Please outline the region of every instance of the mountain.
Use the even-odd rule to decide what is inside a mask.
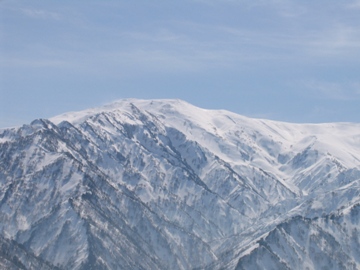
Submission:
[[[125,99],[99,108],[65,114],[49,119],[39,119],[21,127],[0,130],[0,266],[5,269],[252,269],[360,269],[360,123],[295,124],[248,118],[226,111],[216,111],[201,109],[179,100],[145,100]]]

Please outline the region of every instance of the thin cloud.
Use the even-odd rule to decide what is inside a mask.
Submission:
[[[224,5],[228,5],[239,6],[244,7],[250,10],[262,8],[273,9],[279,16],[284,17],[297,17],[307,12],[307,10],[304,5],[299,4],[289,0],[255,0],[251,1],[243,0],[193,0],[197,2],[212,6]]]
[[[360,99],[360,82],[347,82],[343,83],[335,82],[315,81],[308,81],[303,83],[304,87],[308,90],[310,94],[314,94],[316,97],[324,99],[342,100],[345,101],[349,100]]]
[[[355,53],[358,54],[360,47],[360,30],[350,26],[344,25],[337,25],[337,26],[327,30],[326,32],[320,33],[321,35],[317,38],[316,38],[308,44],[314,49],[316,53],[320,55],[325,54],[347,54],[347,55]]]
[[[351,9],[360,9],[360,0],[356,0],[351,3],[347,5],[346,4],[346,8]]]
[[[23,14],[29,17],[37,19],[46,19],[59,20],[61,19],[61,15],[60,14],[55,12],[43,10],[37,9],[22,8],[21,11]]]
[[[72,62],[71,61],[67,61],[56,59],[40,58],[33,58],[29,57],[27,58],[21,57],[23,58],[15,58],[7,59],[3,62],[1,66],[12,68],[43,68],[70,68],[74,66]]]
[[[24,55],[20,58],[12,58],[3,64],[8,66],[31,67],[68,68],[72,67],[85,71],[92,67],[96,70],[100,68],[110,73],[114,70],[126,73],[135,71],[150,72],[199,72],[211,69],[246,68],[260,61],[277,65],[283,63],[292,65],[304,61],[312,61],[316,63],[320,56],[331,62],[333,58],[350,54],[355,50],[359,44],[354,31],[347,30],[345,34],[335,32],[328,35],[316,33],[304,33],[303,36],[287,34],[259,32],[225,27],[215,27],[203,25],[200,30],[213,34],[210,41],[198,38],[194,29],[192,33],[180,34],[166,30],[154,31],[150,33],[137,31],[118,33],[117,40],[113,39],[114,45],[102,51],[101,46],[94,48],[80,40],[73,39],[72,43],[79,42],[77,48],[65,47],[46,47],[36,48],[31,55]],[[121,44],[121,40],[126,40],[127,44]],[[337,92],[333,89],[333,96]]]
[[[300,59],[307,55],[317,58],[322,57],[328,57],[330,58],[340,56],[357,55],[360,51],[360,30],[351,26],[339,25],[323,29],[315,29],[311,31],[299,31],[298,33],[280,32],[270,32],[252,31],[226,27],[220,28],[225,33],[233,36],[233,38],[228,39],[243,46],[257,46],[269,49],[282,49],[281,54],[296,57]]]

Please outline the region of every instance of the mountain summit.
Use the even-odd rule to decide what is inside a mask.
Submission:
[[[348,123],[308,124],[295,124],[248,118],[230,112],[201,109],[179,100],[144,100],[126,99],[98,108],[60,115],[49,120],[39,119],[21,127],[0,130],[0,268],[5,269],[324,269],[360,269],[360,124]]]

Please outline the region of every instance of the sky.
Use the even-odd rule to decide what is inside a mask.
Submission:
[[[225,109],[245,116],[291,122],[360,122],[360,0],[250,0],[172,0],[96,1],[0,0],[0,128],[26,124],[37,118],[49,118],[68,111],[76,111],[103,105],[122,98],[161,99],[181,99],[200,107],[210,109]]]

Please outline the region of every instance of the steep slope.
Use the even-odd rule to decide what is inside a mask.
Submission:
[[[22,246],[15,242],[4,238],[0,235],[0,269],[34,269],[32,270],[42,269],[46,270],[51,269],[60,269],[46,262],[37,257]]]
[[[360,224],[360,204],[356,204],[343,211],[338,214],[333,214],[311,219],[298,216],[294,217],[287,221],[280,224],[265,237],[258,241],[255,248],[249,254],[244,256],[240,259],[236,269],[358,269],[360,264],[360,236],[359,232]]]
[[[266,257],[265,261],[290,266],[285,253],[267,252],[260,248],[273,245],[271,236],[289,222],[300,229],[305,226],[302,220],[310,220],[307,229],[323,228],[325,223],[310,223],[319,218],[323,219],[359,202],[360,160],[360,125],[348,123],[312,125],[291,124],[243,117],[229,112],[204,110],[178,100],[122,100],[106,106],[77,113],[70,113],[47,120],[36,120],[29,125],[0,131],[0,234],[8,241],[19,244],[28,252],[40,260],[64,269],[145,269],[240,268]],[[360,266],[355,250],[357,246],[346,239],[338,245],[350,245],[349,260],[340,262],[347,266]],[[285,250],[287,245],[298,244],[284,241],[290,237],[277,233]],[[310,257],[298,257],[307,261]],[[311,263],[309,268],[319,266]],[[338,234],[333,230],[330,235]],[[360,224],[354,223],[354,229]]]

